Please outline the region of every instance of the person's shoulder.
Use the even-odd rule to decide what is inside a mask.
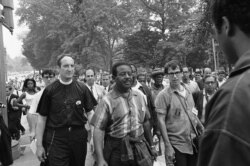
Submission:
[[[11,98],[18,98],[18,95],[14,94],[11,94]]]
[[[104,90],[104,87],[98,84],[94,84],[95,88],[99,90]]]
[[[45,87],[43,91],[46,92],[50,91],[56,88],[60,85],[60,81],[58,79],[56,80],[50,84],[46,87]]]

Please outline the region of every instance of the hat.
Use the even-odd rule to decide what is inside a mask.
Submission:
[[[152,72],[151,77],[161,74],[164,75],[164,73],[162,69],[160,68],[155,68]]]

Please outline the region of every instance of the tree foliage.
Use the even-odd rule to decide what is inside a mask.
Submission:
[[[39,69],[56,65],[56,58],[60,55],[65,53],[70,54],[74,57],[78,66],[108,70],[114,61],[123,59],[139,65],[151,66],[161,66],[174,57],[178,57],[184,64],[192,67],[209,66],[213,65],[213,58],[211,42],[212,36],[209,8],[210,0],[109,0],[48,0],[44,1],[30,0],[20,0],[20,7],[15,14],[20,16],[19,24],[27,24],[30,30],[28,34],[23,40],[23,53],[34,68]]]

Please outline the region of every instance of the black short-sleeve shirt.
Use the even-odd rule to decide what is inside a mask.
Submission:
[[[48,86],[44,91],[39,103],[37,111],[41,116],[47,116],[47,127],[56,128],[60,127],[77,126],[84,126],[87,119],[84,114],[92,110],[97,104],[97,102],[92,94],[88,88],[82,83],[74,80],[71,84],[67,85],[62,84],[59,80],[57,80]]]

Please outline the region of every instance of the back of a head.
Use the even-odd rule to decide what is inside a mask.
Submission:
[[[229,32],[230,36],[234,35],[235,31],[235,26],[236,26],[244,33],[249,37],[250,37],[250,1],[248,0],[212,0],[211,7],[211,9],[212,19],[215,25],[216,29],[220,32],[223,22],[223,17],[227,17],[227,18],[232,26],[232,27]]]

